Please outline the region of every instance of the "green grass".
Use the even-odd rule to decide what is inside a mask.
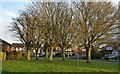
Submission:
[[[66,61],[61,61],[61,59],[59,58],[55,58],[54,57],[53,62],[50,62],[46,59],[42,58],[38,60],[35,60],[33,59],[29,61],[25,60],[7,60],[2,62],[2,71],[5,72],[118,72],[118,64],[113,63],[101,62],[93,62],[89,64],[82,60],[81,62],[80,60],[80,67],[75,66],[77,65],[77,60],[73,59],[65,60]]]
[[[2,60],[0,60],[0,74],[2,71]]]

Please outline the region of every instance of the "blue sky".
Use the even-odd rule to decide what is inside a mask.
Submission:
[[[17,41],[17,38],[12,37],[10,32],[7,30],[7,26],[9,26],[12,20],[10,19],[15,17],[18,16],[20,10],[24,9],[28,4],[31,0],[25,0],[21,1],[17,0],[0,0],[0,38],[1,38],[10,43],[13,43],[17,42],[17,43],[21,41]],[[113,2],[117,2],[115,4],[119,1],[120,1],[120,0],[112,0]]]
[[[28,4],[30,2],[27,1],[25,2],[1,2],[0,5],[0,13],[1,11],[0,18],[0,38],[4,39],[5,40],[10,43],[16,42],[20,42],[15,40],[18,40],[10,35],[12,34],[7,30],[7,28],[11,22],[12,21],[11,18],[13,18],[17,16],[18,16],[20,10],[24,9]]]

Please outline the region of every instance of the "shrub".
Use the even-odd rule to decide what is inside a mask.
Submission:
[[[15,58],[12,56],[12,52],[6,52],[6,60],[11,60]]]
[[[6,52],[6,56],[7,60],[8,60],[17,59],[15,60],[22,59],[24,57],[22,53],[23,52],[18,52],[12,51],[14,52]]]
[[[92,59],[101,59],[102,58],[102,54],[95,49],[94,49],[90,52],[92,53],[91,56]]]
[[[1,48],[2,52],[5,52],[5,49],[2,48],[2,50]]]

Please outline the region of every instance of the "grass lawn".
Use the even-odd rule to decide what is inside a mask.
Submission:
[[[75,66],[77,65],[77,60],[75,59],[71,59],[63,61],[61,61],[61,58],[55,58],[54,57],[53,62],[49,62],[47,59],[41,58],[39,60],[35,60],[33,59],[29,61],[25,60],[7,60],[2,62],[2,71],[5,72],[118,72],[118,64],[114,63],[102,62],[93,62],[89,64],[82,60],[81,62],[80,60],[80,67]]]
[[[0,60],[0,74],[2,71],[2,60]]]

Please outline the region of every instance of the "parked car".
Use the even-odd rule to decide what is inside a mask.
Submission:
[[[44,57],[46,53],[44,52],[40,53],[39,52],[39,57]],[[54,52],[52,54],[54,58],[56,56],[56,52]],[[50,56],[50,52],[48,52],[48,56]]]
[[[30,52],[30,56],[33,57],[34,57],[34,56],[33,52]],[[23,52],[23,55],[24,53],[26,57],[27,56],[27,52]]]
[[[39,53],[39,57],[44,57],[45,56],[45,52],[41,52],[43,53]]]
[[[115,60],[120,59],[120,54],[116,51],[114,51],[110,54],[105,54],[104,58],[110,60],[114,59]]]
[[[112,54],[105,54],[104,58],[110,60],[110,59],[114,59],[116,56]]]

